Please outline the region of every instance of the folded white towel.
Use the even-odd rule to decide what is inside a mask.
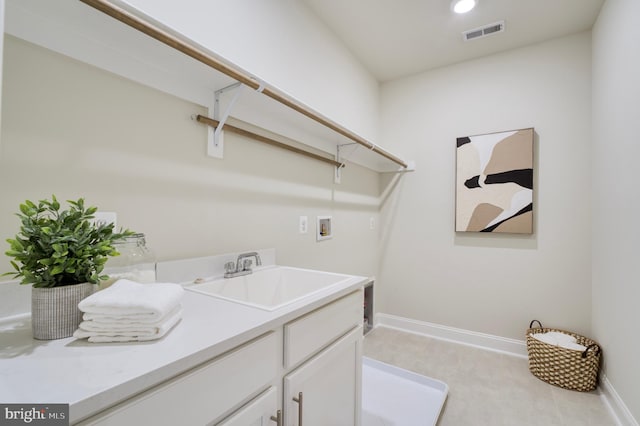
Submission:
[[[96,323],[113,324],[128,324],[132,323],[145,324],[154,324],[163,318],[152,317],[147,314],[131,314],[121,315],[89,313],[83,313],[83,321],[91,321]]]
[[[162,317],[158,318],[140,318],[140,316],[132,315],[125,315],[117,316],[102,314],[97,314],[85,313],[83,316],[83,322],[89,322],[98,327],[103,326],[111,327],[114,326],[126,326],[133,325],[146,327],[155,325],[174,313],[176,310],[181,309],[181,305],[176,305],[173,310]]]
[[[162,337],[176,325],[181,320],[182,309],[177,309],[170,315],[166,317],[153,327],[141,327],[135,330],[111,330],[107,329],[99,330],[92,330],[91,327],[93,324],[88,327],[86,326],[92,321],[86,321],[80,324],[80,327],[74,332],[73,336],[80,339],[87,338],[89,342],[97,343],[118,342],[143,341],[148,341],[158,339]]]
[[[110,322],[100,322],[93,320],[80,322],[79,329],[90,332],[110,332],[118,334],[121,332],[140,332],[146,334],[152,334],[156,333],[157,329],[163,326],[165,322],[175,316],[181,317],[182,312],[182,308],[179,304],[174,310],[164,317],[157,321],[153,322],[139,322],[118,320]]]
[[[585,346],[578,343],[565,343],[558,345],[561,347],[565,347],[563,348],[575,350],[583,352],[587,349],[586,348]]]
[[[575,337],[565,333],[559,332],[555,332],[551,331],[546,333],[537,333],[531,334],[532,337],[538,340],[551,345],[565,348],[569,349],[585,351],[586,347],[577,343],[577,341]]]
[[[575,337],[564,333],[550,331],[552,332],[532,334],[532,336],[537,339],[546,343],[552,344],[557,346],[561,343],[575,343],[576,341]]]
[[[122,278],[106,289],[97,292],[84,299],[79,303],[78,307],[83,313],[111,316],[138,322],[156,321],[170,313],[180,302],[184,292],[182,285],[167,283],[158,283],[142,284],[127,280]]]

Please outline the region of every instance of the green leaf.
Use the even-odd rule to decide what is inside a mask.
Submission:
[[[48,259],[39,259],[38,262],[39,263],[44,266],[51,266],[53,263],[53,261],[54,260],[46,258]]]
[[[24,251],[24,247],[22,243],[19,238],[15,238],[17,239],[7,239],[7,242],[9,242],[11,249],[15,251],[20,252]]]
[[[51,275],[55,275],[60,274],[63,272],[64,272],[64,267],[60,265],[55,265],[51,270]]]
[[[22,279],[21,284],[31,284],[35,287],[49,287],[86,282],[98,282],[103,268],[109,257],[119,255],[114,247],[114,243],[132,234],[132,231],[121,229],[119,233],[114,232],[113,224],[95,226],[90,220],[97,211],[97,207],[85,207],[84,198],[68,201],[69,208],[61,211],[61,206],[54,194],[50,200],[39,200],[37,206],[34,202],[27,200],[19,206],[18,216],[21,223],[19,231],[14,238],[6,240],[10,247],[6,252],[15,271],[7,273]]]

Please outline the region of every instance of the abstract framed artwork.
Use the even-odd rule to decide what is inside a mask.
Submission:
[[[533,233],[533,157],[534,128],[457,138],[456,159],[456,209],[455,228],[456,232],[484,232],[529,234]]]

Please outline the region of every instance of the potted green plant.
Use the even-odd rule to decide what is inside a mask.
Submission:
[[[20,232],[12,239],[6,239],[11,247],[5,254],[13,259],[11,263],[16,271],[5,273],[16,278],[22,277],[21,284],[32,284],[32,324],[34,338],[42,340],[63,338],[71,336],[82,320],[82,315],[77,306],[80,301],[92,293],[99,282],[109,277],[101,275],[109,256],[119,255],[112,244],[134,233],[127,230],[115,233],[113,223],[97,223],[93,221],[97,207],[86,207],[82,198],[76,201],[68,200],[69,208],[65,210],[60,210],[61,205],[53,195],[51,200],[40,200],[37,205],[29,199],[20,205],[17,215],[21,221]]]

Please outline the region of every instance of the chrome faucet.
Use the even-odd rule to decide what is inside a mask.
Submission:
[[[224,265],[225,267],[225,271],[224,278],[230,278],[250,274],[253,272],[251,268],[252,262],[251,257],[255,257],[256,261],[256,266],[261,266],[262,264],[260,256],[257,252],[249,252],[238,255],[237,262],[228,262]]]

